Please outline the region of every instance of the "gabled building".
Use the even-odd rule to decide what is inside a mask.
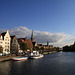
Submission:
[[[29,38],[28,40],[26,36],[25,38],[19,38],[18,41],[20,43],[27,43],[28,48],[32,50],[33,49],[33,45],[31,40]]]
[[[11,40],[8,29],[7,31],[0,34],[0,46],[4,47],[3,48],[3,53],[9,54],[10,52],[10,42]]]
[[[27,35],[25,38],[19,38],[18,41],[20,43],[27,43],[28,48],[32,50],[34,49],[32,48],[37,46],[37,42],[34,42],[33,33],[33,32],[32,30],[31,39],[27,39]]]
[[[16,37],[16,35],[12,36],[11,37],[11,53],[18,53],[20,49],[20,46]]]

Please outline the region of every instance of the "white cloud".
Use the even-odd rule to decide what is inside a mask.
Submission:
[[[62,44],[62,41],[70,37],[68,34],[62,33],[52,33],[44,31],[34,31],[33,30],[34,35],[34,39],[39,43],[46,43],[48,41],[52,44],[56,45],[60,45],[61,42]],[[32,32],[32,30],[29,29],[25,27],[21,26],[22,27],[16,27],[12,29],[8,30],[10,31],[10,35],[16,35],[18,39],[19,38],[23,38],[27,36],[30,37]],[[1,29],[0,32],[2,32],[7,31],[5,29]]]
[[[34,37],[37,41],[38,39],[38,42],[40,42],[44,43],[48,41],[52,43],[56,42],[60,42],[65,39],[71,36],[68,35],[63,33],[56,33],[44,32],[36,31],[33,33],[35,33]]]
[[[68,40],[75,41],[75,37],[72,37]]]
[[[15,28],[10,30],[10,35],[16,35],[18,39],[19,38],[25,38],[23,37],[31,35],[31,30],[27,29],[29,28],[24,27],[20,26],[22,27],[15,27]]]

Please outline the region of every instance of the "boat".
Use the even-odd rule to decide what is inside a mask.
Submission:
[[[42,58],[44,56],[42,54],[38,54],[40,55],[32,56],[29,58],[35,59]]]
[[[40,54],[39,55],[39,51],[35,51],[31,52],[28,56],[30,57],[28,58],[36,59],[44,57],[44,55]]]
[[[19,57],[17,58],[12,58],[12,60],[16,61],[27,60],[29,58],[27,57]]]

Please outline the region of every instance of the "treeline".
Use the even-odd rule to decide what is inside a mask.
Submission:
[[[59,49],[59,47],[48,48],[50,47],[46,48],[42,47],[40,48],[37,46],[32,49],[34,50],[54,50],[58,51]]]
[[[75,51],[75,42],[74,44],[69,46],[65,46],[63,47],[63,51]]]

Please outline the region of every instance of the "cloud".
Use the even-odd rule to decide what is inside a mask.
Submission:
[[[46,43],[48,41],[53,44],[54,43],[55,44],[59,44],[64,40],[70,37],[68,34],[62,33],[52,33],[44,31],[33,31],[35,41],[37,41],[39,43]],[[16,35],[18,39],[19,38],[23,38],[27,36],[29,39],[31,36],[32,30],[27,28],[28,27],[19,26],[21,27],[16,27],[12,29],[8,30],[10,31],[10,35]],[[0,29],[0,33],[1,32],[7,31],[4,29]]]
[[[73,37],[68,40],[72,41],[75,41],[75,37]]]
[[[46,32],[34,31],[35,33],[34,37],[37,41],[38,39],[38,42],[40,42],[44,43],[48,41],[52,43],[56,42],[60,42],[65,39],[69,37],[71,37],[67,34],[61,33],[54,33]]]
[[[31,35],[31,30],[27,29],[29,28],[24,27],[20,26],[22,27],[15,27],[15,28],[10,30],[10,35],[16,35],[18,39],[19,38],[25,38],[23,37]]]

